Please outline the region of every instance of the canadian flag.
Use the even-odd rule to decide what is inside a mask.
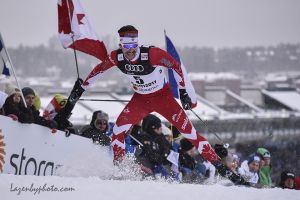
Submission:
[[[92,28],[84,11],[79,1],[77,0],[58,0],[58,27],[59,37],[62,44],[64,48],[72,48],[88,54],[94,56],[102,61],[108,58],[108,54],[105,46],[103,41],[99,40],[97,34]]]

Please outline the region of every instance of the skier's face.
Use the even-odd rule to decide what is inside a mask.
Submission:
[[[135,58],[138,48],[139,48],[137,43],[134,43],[130,44],[120,44],[120,48],[121,48],[123,53],[126,58],[126,59],[131,60]]]

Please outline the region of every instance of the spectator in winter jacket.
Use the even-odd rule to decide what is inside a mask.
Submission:
[[[141,151],[137,151],[136,157],[138,162],[142,165],[142,170],[147,174],[151,175],[160,174],[165,177],[169,175],[169,168],[171,164],[167,159],[168,154],[169,156],[171,146],[162,133],[162,127],[161,120],[154,115],[150,114],[144,118],[142,124],[142,132],[137,139],[144,145],[141,147]]]
[[[283,171],[281,174],[281,179],[279,184],[279,188],[280,187],[284,189],[293,189],[300,190],[300,177],[295,177],[295,174],[293,172],[289,171]]]
[[[5,115],[5,114],[3,106],[8,95],[5,93],[1,91],[0,92],[0,115]]]
[[[228,152],[228,149],[223,146],[225,145],[221,144],[215,144],[214,147],[215,151],[221,159],[222,163],[234,172],[237,173],[238,173],[238,168],[240,165],[240,159],[238,155],[234,153]]]
[[[100,110],[94,112],[90,124],[82,128],[81,133],[82,136],[85,137],[90,138],[92,139],[94,143],[104,146],[109,146],[111,142],[111,141],[110,137],[106,134],[108,130],[109,126],[108,125],[108,121],[109,119],[108,114]]]
[[[269,151],[267,149],[263,148],[258,148],[256,152],[256,154],[260,156],[261,158],[259,174],[259,182],[261,185],[271,187],[272,185],[272,181],[271,177],[272,167],[270,163],[271,159],[271,155]]]
[[[248,158],[248,159],[242,162],[241,166],[238,170],[239,174],[247,181],[251,183],[257,184],[259,180],[258,172],[259,170],[260,157],[255,154],[251,154]]]
[[[27,107],[27,108],[30,112],[30,116],[33,120],[32,124],[33,123],[37,124],[51,128],[57,128],[57,123],[53,120],[48,120],[40,116],[40,112],[38,111],[34,105],[35,101],[35,93],[33,89],[28,87],[24,87],[22,90],[23,96],[24,96]]]
[[[203,181],[206,173],[206,168],[204,164],[202,162],[201,157],[197,152],[194,146],[186,139],[184,138],[180,140],[179,161],[180,170],[182,174],[182,181],[185,182],[190,183],[194,183]]]
[[[22,123],[33,123],[34,121],[33,117],[31,114],[30,110],[24,106],[23,102],[21,99],[21,93],[19,89],[14,87],[10,85],[8,85],[6,89],[6,92],[8,95],[3,106],[5,114],[5,115],[10,117],[15,120],[17,120]]]

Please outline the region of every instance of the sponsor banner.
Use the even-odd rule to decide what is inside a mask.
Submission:
[[[2,131],[0,138],[0,162],[4,161],[4,166],[2,166],[2,173],[20,175],[36,175],[40,176],[49,175],[54,175],[56,170],[71,158],[76,158],[80,159],[84,152],[88,153],[91,150],[95,148],[95,146],[90,139],[75,135],[71,135],[70,137],[66,137],[64,132],[58,131],[53,134],[49,128],[34,124],[22,124],[7,117],[0,115],[0,128]]]

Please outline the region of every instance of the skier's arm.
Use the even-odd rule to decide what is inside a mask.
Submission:
[[[150,61],[152,65],[158,65],[173,69],[176,72],[175,77],[177,83],[179,87],[180,97],[181,102],[184,109],[188,110],[192,108],[192,104],[191,99],[186,91],[183,72],[180,65],[172,56],[162,49],[153,47],[154,48],[150,48],[150,52],[149,53],[150,57]]]
[[[90,73],[81,86],[84,90],[88,89],[91,85],[101,78],[103,73],[107,70],[115,65],[113,60],[109,58],[105,60],[96,66],[94,68]]]
[[[90,87],[93,83],[101,77],[102,73],[113,66],[114,66],[114,62],[111,60],[109,56],[108,57],[108,58],[101,63],[96,66],[88,76],[85,81],[82,81],[82,79],[78,78],[75,83],[73,88],[68,98],[68,100],[64,108],[61,109],[54,119],[59,125],[62,129],[66,128],[65,125],[68,124],[67,122],[76,103],[86,89]]]
[[[165,51],[159,48],[153,47],[149,50],[150,62],[153,65],[158,65],[173,69],[178,75],[178,77],[175,77],[177,82],[178,82],[179,88],[180,89],[184,89],[185,87],[185,85],[183,73],[179,63],[169,54]]]

